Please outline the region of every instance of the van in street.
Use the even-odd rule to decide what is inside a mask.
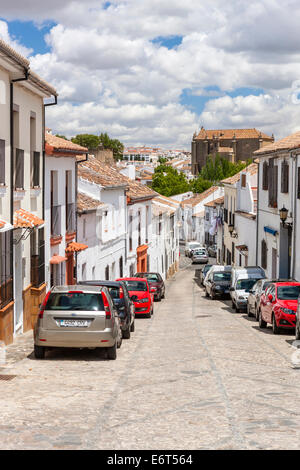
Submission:
[[[254,285],[258,280],[266,278],[265,271],[261,267],[257,266],[251,266],[249,267],[233,267],[231,273],[231,281],[230,294],[232,302],[232,308],[238,312],[247,308],[248,297],[250,291]]]

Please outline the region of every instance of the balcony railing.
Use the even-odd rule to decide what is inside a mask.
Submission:
[[[66,231],[67,233],[71,233],[75,231],[76,229],[76,218],[75,207],[75,203],[71,203],[66,205]]]
[[[39,255],[32,255],[31,258],[31,283],[33,287],[38,288],[45,282],[45,266],[44,264],[40,264],[41,260]]]
[[[60,236],[62,235],[61,224],[61,206],[52,206],[51,209],[51,236],[54,237]]]
[[[14,189],[17,190],[23,190],[24,188],[24,150],[19,149],[15,149],[14,158]]]
[[[32,188],[36,188],[40,186],[40,152],[37,152],[33,151],[31,155],[31,166],[32,164],[31,171],[31,186]]]

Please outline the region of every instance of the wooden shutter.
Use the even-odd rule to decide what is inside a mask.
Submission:
[[[5,184],[5,142],[4,140],[0,140],[0,184]]]
[[[19,149],[16,149],[15,170],[15,189],[24,189],[24,151]]]
[[[268,173],[269,167],[267,162],[264,162],[263,167],[263,174],[262,189],[264,190],[268,190]]]
[[[261,245],[261,264],[263,269],[266,269],[267,267],[267,245],[265,240],[262,240]]]
[[[40,183],[40,153],[38,152],[33,152],[33,187],[39,187]]]

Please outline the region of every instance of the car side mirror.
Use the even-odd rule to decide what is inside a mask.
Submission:
[[[154,287],[152,287],[150,290],[151,293],[154,293],[158,290]]]
[[[132,295],[134,296],[131,296],[131,300],[134,302],[135,302],[139,299],[138,298],[136,295]]]
[[[273,298],[272,294],[270,294],[269,293],[268,298],[271,303],[273,303]]]

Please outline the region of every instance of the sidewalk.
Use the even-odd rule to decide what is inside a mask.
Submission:
[[[0,369],[9,367],[15,363],[20,361],[31,354],[33,350],[33,331],[31,330],[23,334],[16,336],[13,343],[9,345],[5,346],[5,363],[0,363]]]

